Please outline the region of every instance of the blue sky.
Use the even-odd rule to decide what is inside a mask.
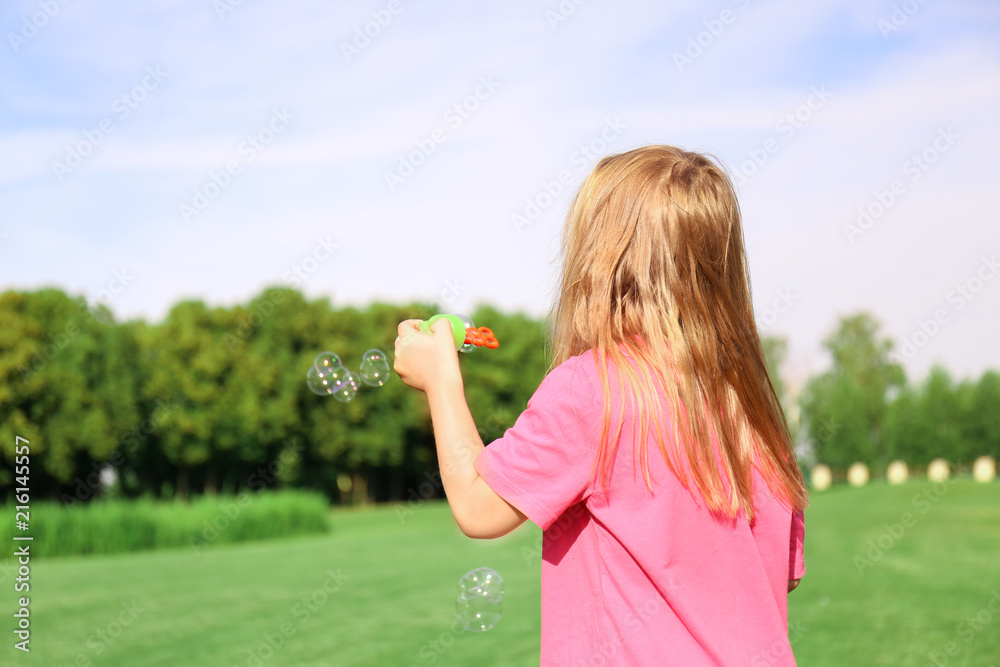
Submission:
[[[570,199],[597,157],[651,143],[672,144],[716,155],[738,180],[755,301],[762,331],[789,339],[787,372],[793,384],[827,365],[820,343],[841,316],[868,309],[897,343],[908,374],[920,378],[935,361],[966,378],[1000,366],[997,329],[1000,324],[1000,221],[995,193],[1000,175],[1000,6],[993,2],[753,2],[440,2],[270,3],[230,0],[82,3],[4,2],[0,54],[0,290],[54,285],[109,305],[119,318],[159,319],[181,298],[200,298],[216,306],[245,301],[269,284],[294,284],[311,297],[326,295],[336,304],[420,300],[462,313],[481,301],[542,316],[551,304],[558,268],[558,238]]]

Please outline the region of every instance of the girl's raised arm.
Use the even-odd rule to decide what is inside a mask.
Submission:
[[[525,521],[526,517],[492,490],[479,475],[474,466],[475,459],[484,447],[468,407],[450,324],[445,319],[434,323],[431,337],[419,331],[420,320],[406,320],[399,325],[395,348],[394,369],[404,383],[426,393],[429,403],[442,481],[453,515],[463,533],[472,538],[496,538],[508,533]]]

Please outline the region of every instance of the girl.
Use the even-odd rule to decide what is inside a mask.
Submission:
[[[469,537],[494,538],[508,533],[528,518],[543,529],[541,664],[546,665],[795,665],[787,634],[787,596],[803,574],[803,513],[808,494],[792,450],[785,419],[768,375],[753,315],[738,204],[728,176],[705,156],[666,146],[650,146],[602,159],[586,180],[571,207],[564,231],[562,282],[553,317],[553,366],[512,428],[485,449],[468,409],[450,325],[438,321],[431,336],[421,334],[414,319],[399,324],[394,368],[405,383],[427,394],[445,492],[459,527]]]

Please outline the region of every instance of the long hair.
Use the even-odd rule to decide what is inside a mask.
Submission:
[[[705,156],[668,146],[650,146],[603,158],[583,184],[568,213],[563,240],[564,264],[560,291],[553,310],[553,366],[591,350],[595,356],[604,393],[603,426],[593,470],[605,489],[618,447],[627,401],[636,417],[633,451],[648,487],[653,489],[646,444],[651,434],[669,468],[690,491],[692,483],[712,513],[733,519],[741,510],[751,522],[755,514],[753,480],[755,467],[760,472],[774,497],[796,511],[807,506],[806,484],[796,461],[785,418],[768,373],[754,318],[738,203],[731,182],[723,170]],[[608,367],[612,362],[620,371],[622,395],[620,419],[612,423]],[[661,394],[666,401],[669,419],[663,413]],[[670,439],[664,424],[671,423]]]

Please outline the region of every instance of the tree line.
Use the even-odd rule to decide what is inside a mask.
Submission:
[[[31,449],[30,484],[33,496],[86,502],[109,484],[122,496],[187,497],[192,494],[283,487],[320,489],[336,502],[407,497],[410,488],[419,488],[435,465],[432,432],[425,400],[394,377],[382,388],[363,387],[355,400],[344,404],[309,392],[305,375],[318,351],[332,350],[356,373],[365,350],[378,347],[390,353],[400,320],[429,317],[436,311],[430,304],[372,304],[365,308],[333,308],[327,299],[308,301],[297,290],[271,287],[243,305],[213,308],[196,299],[175,304],[161,323],[115,322],[110,312],[56,289],[0,293],[0,439],[4,464],[0,469],[0,495],[8,497],[13,487],[14,437],[28,438]],[[492,326],[502,341],[499,349],[471,353],[463,362],[468,397],[485,440],[500,435],[523,408],[545,371],[543,334],[537,321],[485,307],[472,314],[477,324]]]
[[[31,444],[30,485],[33,498],[59,498],[66,502],[85,502],[102,495],[166,498],[282,487],[317,489],[337,503],[422,499],[441,495],[431,426],[425,400],[394,377],[383,388],[362,387],[354,400],[344,404],[309,392],[304,377],[318,351],[333,350],[355,373],[365,350],[378,347],[391,354],[398,321],[434,315],[435,307],[428,303],[388,304],[336,308],[325,298],[308,301],[297,289],[267,288],[246,304],[213,308],[196,299],[178,302],[160,322],[116,321],[108,310],[54,288],[0,293],[0,497],[9,498],[15,486],[14,448],[17,435]],[[936,368],[920,386],[908,385],[901,368],[890,360],[891,342],[880,338],[874,318],[863,314],[844,319],[825,343],[834,358],[831,370],[811,379],[791,414],[801,415],[792,423],[809,456],[839,468],[861,460],[876,468],[895,457],[917,464],[940,455],[962,463],[984,453],[996,456],[1000,434],[1000,375],[990,370],[976,382],[953,382],[944,369]],[[485,443],[501,435],[515,420],[547,371],[549,360],[543,321],[482,306],[471,314],[476,324],[494,329],[501,347],[461,356],[467,397]],[[776,387],[787,408],[793,408],[778,372],[786,345],[780,337],[763,340]]]
[[[939,456],[958,466],[968,465],[979,456],[988,455],[996,459],[1000,453],[1000,373],[988,369],[976,380],[955,381],[944,367],[936,364],[920,383],[909,382],[893,353],[894,341],[879,334],[879,322],[871,314],[861,313],[843,318],[823,343],[833,361],[829,370],[810,379],[798,401],[804,433],[802,438],[809,447],[811,458],[836,468],[845,468],[855,462],[862,462],[877,470],[884,469],[893,460],[901,460],[910,465],[923,466]]]

